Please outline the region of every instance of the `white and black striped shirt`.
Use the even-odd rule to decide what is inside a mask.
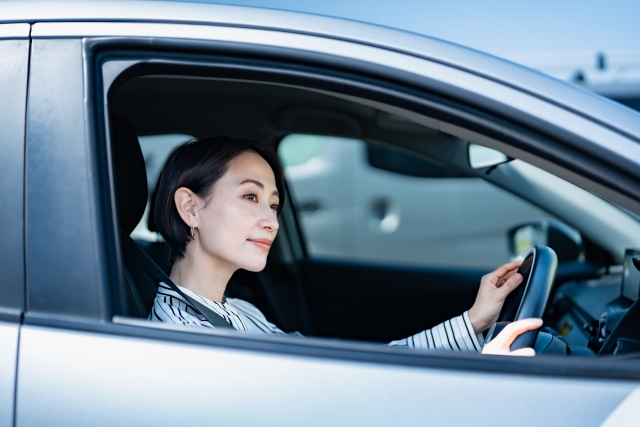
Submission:
[[[389,346],[401,346],[413,348],[432,349],[440,349],[460,351],[479,351],[484,338],[481,334],[475,335],[467,311],[463,314],[446,321],[434,327],[404,339],[391,342]],[[240,299],[230,298],[221,303],[216,302],[203,297],[188,289],[180,287],[183,292],[217,313],[232,325],[236,330],[246,332],[274,334],[287,334],[268,321],[262,313],[253,305]],[[160,283],[149,318],[153,321],[164,322],[181,325],[214,328],[209,322],[177,293],[172,290],[164,283]],[[302,336],[298,332],[287,335]]]

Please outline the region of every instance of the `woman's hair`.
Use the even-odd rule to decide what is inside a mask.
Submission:
[[[227,171],[230,163],[239,156],[248,152],[253,152],[261,156],[270,166],[274,173],[276,186],[279,194],[280,206],[284,204],[284,173],[279,159],[275,151],[271,147],[251,140],[225,136],[219,136],[201,139],[191,140],[177,146],[169,155],[159,179],[154,200],[151,207],[156,229],[162,236],[171,248],[170,263],[183,257],[187,244],[192,238],[190,234],[190,228],[180,217],[174,201],[175,192],[182,187],[186,187],[205,200],[211,195],[214,185]]]

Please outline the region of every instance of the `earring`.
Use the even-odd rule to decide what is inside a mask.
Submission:
[[[191,225],[190,234],[193,239],[194,236],[194,229],[193,222]]]

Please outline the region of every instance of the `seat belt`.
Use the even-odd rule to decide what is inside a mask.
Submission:
[[[130,273],[127,267],[125,265],[124,271],[125,275],[125,279],[127,283],[127,301],[130,313],[132,313],[140,318],[144,318],[148,316],[148,313],[146,309],[140,298],[135,282]]]
[[[171,280],[153,260],[123,231],[122,234],[123,243],[129,246],[128,254],[132,256],[132,261],[136,262],[143,269],[155,280],[167,284],[171,289],[182,297],[210,322],[211,326],[223,328],[233,328],[233,326],[220,315],[196,300],[187,295],[174,284]]]

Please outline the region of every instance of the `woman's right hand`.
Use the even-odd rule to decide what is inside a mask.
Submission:
[[[507,355],[514,356],[534,356],[535,352],[533,348],[524,348],[513,351],[510,350],[510,347],[516,338],[523,333],[530,330],[536,329],[541,327],[543,323],[542,319],[530,318],[513,322],[504,327],[504,329],[491,341],[485,345],[481,354]]]

